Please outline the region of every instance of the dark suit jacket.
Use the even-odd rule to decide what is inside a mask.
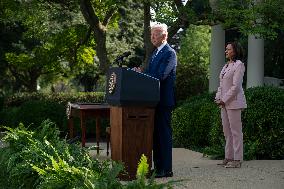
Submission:
[[[169,107],[175,106],[175,98],[174,89],[176,74],[177,57],[176,56],[175,50],[170,47],[167,43],[159,52],[155,57],[154,59],[150,59],[148,63],[148,67],[145,71],[145,73],[160,80],[160,101],[158,105],[159,106],[171,106]]]

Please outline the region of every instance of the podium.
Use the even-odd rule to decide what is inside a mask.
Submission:
[[[107,80],[106,99],[107,103],[111,105],[110,112],[111,138],[111,159],[115,161],[121,162],[125,165],[126,174],[121,174],[120,178],[124,180],[131,180],[136,178],[137,165],[143,153],[148,159],[150,169],[152,165],[152,155],[153,137],[154,121],[155,107],[159,101],[160,95],[159,80],[148,75],[125,68],[118,67],[109,69]]]

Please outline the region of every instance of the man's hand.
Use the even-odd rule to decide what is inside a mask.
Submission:
[[[135,67],[131,69],[135,71],[138,72],[142,72],[142,69],[139,67]]]

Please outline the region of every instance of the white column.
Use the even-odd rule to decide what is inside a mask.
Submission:
[[[254,87],[259,86],[263,86],[264,70],[264,40],[259,38],[257,38],[253,35],[249,35],[248,38],[248,53],[247,72],[247,81],[246,88]]]
[[[222,68],[224,64],[225,60],[225,32],[222,27],[221,25],[214,25],[216,26],[212,26],[211,33],[211,37],[210,56],[210,61],[209,80],[209,92],[211,92],[216,91],[219,85],[219,75]]]

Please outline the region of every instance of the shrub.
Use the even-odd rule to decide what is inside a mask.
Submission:
[[[59,132],[54,123],[46,120],[34,130],[29,130],[20,123],[20,126],[14,129],[6,127],[6,135],[3,140],[9,144],[6,148],[0,148],[0,186],[4,186],[8,189],[20,188],[25,189],[36,188],[43,189],[47,188],[52,189],[64,188],[85,189],[135,189],[139,188],[143,189],[152,188],[172,188],[172,183],[156,183],[153,178],[146,180],[146,176],[148,171],[148,164],[145,156],[142,156],[141,160],[138,166],[137,175],[137,180],[123,183],[118,180],[117,176],[123,169],[122,165],[110,160],[100,162],[96,159],[91,158],[88,150],[74,144],[70,145],[65,142],[67,141],[59,139]]]
[[[18,93],[11,96],[6,96],[4,103],[4,109],[0,113],[0,124],[4,125],[8,125],[12,127],[19,124],[21,121],[25,126],[31,125],[30,128],[40,124],[44,119],[49,119],[56,123],[56,124],[63,133],[67,133],[67,126],[66,107],[68,102],[86,102],[99,103],[104,102],[104,93],[100,92],[90,92],[88,93],[53,93],[49,94],[45,93]],[[95,131],[94,127],[87,127],[87,133],[93,136]],[[78,119],[74,119],[74,125],[78,132],[80,122]],[[95,120],[89,118],[86,123],[88,125],[95,125]],[[108,124],[109,126],[108,121],[104,120],[101,125],[105,128]],[[103,131],[101,136],[105,136],[105,129],[100,129]]]
[[[47,120],[40,125],[37,126],[37,130],[29,130],[21,124],[16,129],[7,128],[6,136],[2,139],[10,145],[8,147],[1,149],[0,160],[1,166],[0,175],[5,175],[5,181],[1,180],[0,186],[6,185],[12,188],[81,188],[89,188],[91,182],[99,184],[99,183],[103,183],[111,188],[115,188],[118,182],[115,178],[122,169],[120,165],[114,163],[112,167],[109,162],[105,162],[101,163],[96,160],[91,158],[87,150],[76,145],[70,145],[65,142],[67,141],[59,139],[59,132],[55,124]]]
[[[4,103],[4,98],[0,93],[0,112],[2,110]]]
[[[257,87],[248,89],[245,92],[248,108],[242,112],[242,116],[244,140],[244,159],[284,159],[284,90],[280,88],[268,87]],[[203,148],[204,152],[215,157],[220,157],[224,155],[224,139],[221,122],[220,113],[220,109],[214,104],[213,99],[215,94],[208,94],[188,99],[188,100],[174,111],[172,124],[173,128],[173,138],[175,146],[190,148],[190,149]]]
[[[246,145],[247,156],[251,159],[284,159],[284,90],[280,88],[270,87],[257,87],[255,88],[251,88],[246,90],[246,96],[248,108],[243,112],[243,120],[244,138]]]
[[[187,98],[198,95],[203,93],[207,90],[208,86],[208,84],[207,73],[205,69],[200,66],[193,64],[178,64],[177,68],[176,89],[176,97],[178,101],[187,99]]]
[[[40,125],[43,120],[49,119],[56,123],[61,131],[66,131],[66,121],[65,106],[62,105],[55,102],[49,101],[34,100],[30,100],[30,101],[25,102],[18,107],[14,107],[5,109],[3,111],[0,115],[4,117],[2,119],[1,121],[3,125],[19,125],[17,124],[22,123],[25,125],[29,126],[30,128],[34,128],[39,125]]]
[[[13,107],[9,108],[5,108],[1,111],[0,112],[0,124],[3,125],[18,125],[19,123],[18,119],[17,118],[17,117],[19,113],[19,108],[17,107]]]
[[[32,93],[17,93],[13,95],[5,97],[4,105],[7,109],[7,107],[15,107],[19,106],[25,102],[27,101],[34,100],[52,101],[61,104],[65,105],[69,102],[81,102],[100,103],[105,102],[104,92],[88,92],[68,93],[43,93],[36,92]]]
[[[174,146],[190,148],[191,149],[197,149],[209,145],[209,139],[210,139],[208,135],[210,130],[212,126],[212,120],[219,108],[214,104],[213,99],[213,94],[205,94],[200,96],[199,96],[188,99],[184,104],[174,110],[172,119],[173,135],[173,140]]]

